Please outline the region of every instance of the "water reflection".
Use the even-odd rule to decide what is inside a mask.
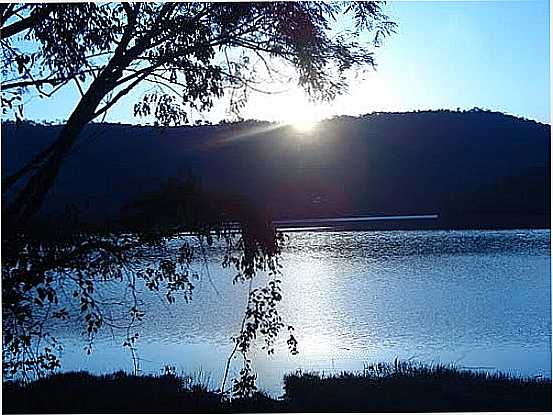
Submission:
[[[286,322],[294,325],[300,352],[297,356],[289,355],[283,338],[279,342],[275,355],[268,358],[260,348],[253,350],[261,386],[275,394],[279,393],[283,373],[297,369],[326,371],[341,370],[362,370],[363,363],[396,358],[451,363],[469,367],[491,367],[516,374],[533,375],[540,374],[551,375],[551,322],[550,231],[389,231],[385,232],[318,232],[292,233],[283,257],[283,282],[284,298],[280,310]],[[204,276],[197,282],[193,301],[169,306],[155,294],[144,292],[143,297],[149,315],[140,330],[139,350],[144,372],[159,371],[163,365],[170,364],[185,372],[209,371],[216,386],[226,359],[232,347],[230,336],[238,331],[246,297],[246,286],[231,284],[232,272],[220,269],[218,254],[215,248],[208,263],[211,282]],[[132,368],[129,357],[117,339],[106,333],[98,339],[95,353],[90,357],[84,358],[82,339],[75,327],[58,327],[59,336],[66,341],[64,369],[84,369],[100,372]],[[197,263],[199,269],[205,268],[205,263]]]

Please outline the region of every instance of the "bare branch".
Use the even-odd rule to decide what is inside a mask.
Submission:
[[[70,76],[64,77],[59,77],[55,78],[49,77],[42,79],[35,79],[29,74],[28,78],[32,78],[28,80],[16,81],[1,84],[1,88],[4,92],[11,89],[24,88],[32,86],[37,88],[45,85],[58,86],[69,82],[76,77],[82,75],[95,73],[99,69],[97,68],[79,71],[75,73]],[[40,93],[44,93],[43,91],[39,91]]]
[[[74,76],[73,80],[75,83],[80,93],[82,99],[83,96],[84,98],[84,93],[83,89],[82,89],[78,79],[75,77]]]

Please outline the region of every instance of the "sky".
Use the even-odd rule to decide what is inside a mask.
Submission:
[[[317,105],[311,104],[301,90],[289,85],[279,94],[254,94],[243,111],[243,118],[290,122],[302,118],[324,118],[336,115],[358,115],[376,111],[406,111],[436,109],[467,109],[479,107],[550,123],[549,2],[544,0],[521,1],[462,1],[423,2],[415,1],[388,2],[387,13],[398,25],[397,33],[388,38],[380,48],[375,49],[376,71],[370,71],[353,81],[348,93],[339,97],[331,104]],[[66,119],[80,96],[72,87],[59,92],[53,100],[29,99],[25,108],[25,117],[29,119],[54,121]],[[132,113],[132,105],[138,95],[132,94],[115,106],[105,120],[114,122],[141,123]],[[221,102],[204,118],[214,123],[229,117],[226,104]]]

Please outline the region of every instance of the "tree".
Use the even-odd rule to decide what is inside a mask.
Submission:
[[[48,97],[62,87],[72,84],[81,92],[81,98],[53,143],[19,170],[2,181],[4,234],[3,241],[7,259],[3,267],[4,301],[14,316],[21,316],[12,333],[33,315],[28,302],[55,303],[57,299],[52,277],[52,272],[68,274],[79,287],[76,295],[81,301],[81,310],[87,317],[88,333],[93,335],[105,320],[91,297],[98,274],[120,278],[122,268],[137,258],[144,247],[161,246],[184,229],[192,231],[209,242],[213,230],[233,248],[238,247],[242,254],[229,253],[224,265],[234,265],[239,273],[238,279],[250,280],[259,268],[277,272],[282,239],[267,220],[254,219],[251,213],[241,223],[241,235],[235,245],[227,213],[217,212],[208,218],[184,218],[178,213],[170,217],[173,226],[154,224],[132,228],[128,222],[98,226],[54,230],[37,215],[64,161],[88,123],[106,114],[118,101],[140,85],[153,85],[155,89],[144,94],[134,107],[135,116],[151,116],[161,125],[177,125],[190,122],[190,112],[207,110],[226,93],[232,110],[238,113],[252,91],[261,90],[263,83],[255,69],[260,64],[269,78],[278,72],[279,64],[293,68],[296,83],[315,100],[332,100],[347,89],[347,71],[375,66],[369,45],[360,42],[360,34],[373,32],[372,44],[378,46],[396,27],[382,11],[382,2],[262,2],[257,3],[134,3],[5,5],[1,6],[3,78],[2,103],[4,110],[14,110],[23,116],[23,108],[19,100],[31,88],[41,96]],[[159,264],[147,272],[136,272],[154,289],[165,281],[169,302],[173,291],[189,289],[190,284],[187,268],[191,260],[185,242],[182,254],[175,260]],[[283,323],[270,311],[260,316],[245,313],[256,321],[244,323],[250,334],[238,341],[245,357],[250,337],[254,337],[268,316],[277,332]],[[266,292],[252,290],[251,298],[266,302],[271,311],[278,301],[278,281],[275,277]],[[14,357],[30,344],[29,334],[8,336],[8,349]],[[331,24],[336,18],[351,19],[351,29],[334,35]],[[191,203],[190,197],[173,201],[179,212]],[[46,353],[42,362],[48,366],[55,360]],[[133,321],[141,316],[134,304],[132,310]],[[187,194],[197,198],[201,192],[195,189]],[[274,330],[269,330],[269,347]],[[36,364],[39,358],[26,359]],[[26,361],[24,356],[13,361]]]
[[[86,124],[104,113],[141,82],[148,81],[160,87],[159,92],[144,95],[143,100],[134,107],[138,115],[153,114],[164,125],[187,122],[186,108],[209,109],[213,104],[213,100],[222,97],[225,88],[249,90],[255,81],[248,74],[252,66],[247,51],[264,60],[279,58],[293,66],[298,74],[297,82],[314,98],[332,99],[346,88],[344,72],[355,67],[374,64],[372,53],[344,35],[329,38],[330,22],[339,12],[355,14],[355,25],[349,37],[357,36],[362,30],[376,28],[374,42],[378,44],[394,27],[382,13],[380,4],[373,2],[334,3],[312,2],[269,3],[153,3],[85,5],[28,6],[29,16],[5,27],[9,34],[19,33],[11,28],[18,23],[33,22],[30,38],[39,41],[42,47],[37,54],[23,55],[6,46],[6,56],[11,52],[25,80],[4,83],[4,91],[27,84],[40,88],[45,83],[62,84],[73,81],[82,93],[82,98],[70,116],[57,141],[24,172],[33,174],[6,212],[15,221],[23,224],[37,212],[45,195],[55,179],[60,166]],[[38,65],[50,69],[46,78],[36,80],[27,67]],[[14,178],[8,178],[7,185],[14,184]],[[231,104],[238,108],[243,100]]]

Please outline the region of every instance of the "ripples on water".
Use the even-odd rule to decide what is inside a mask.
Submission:
[[[267,357],[260,349],[255,353],[261,386],[273,393],[279,393],[283,373],[299,368],[322,371],[343,370],[361,370],[364,362],[390,360],[396,357],[432,362],[455,363],[459,366],[488,367],[523,375],[551,374],[551,319],[550,232],[542,230],[516,231],[397,231],[375,232],[292,232],[282,259],[284,297],[280,309],[285,321],[295,327],[301,353],[295,357],[287,354],[283,336],[275,356]],[[197,282],[192,303],[168,305],[158,296],[148,293],[143,296],[148,316],[140,331],[139,349],[145,372],[157,371],[166,363],[188,372],[200,369],[218,379],[231,346],[230,337],[237,332],[246,300],[246,286],[231,283],[233,273],[220,267],[216,248],[208,261],[194,264],[202,276]],[[67,341],[63,368],[108,371],[130,367],[129,357],[120,346],[121,342],[106,333],[98,339],[95,354],[85,358],[82,349],[83,344],[76,329],[66,326],[58,333]],[[114,286],[106,291],[121,289]]]

